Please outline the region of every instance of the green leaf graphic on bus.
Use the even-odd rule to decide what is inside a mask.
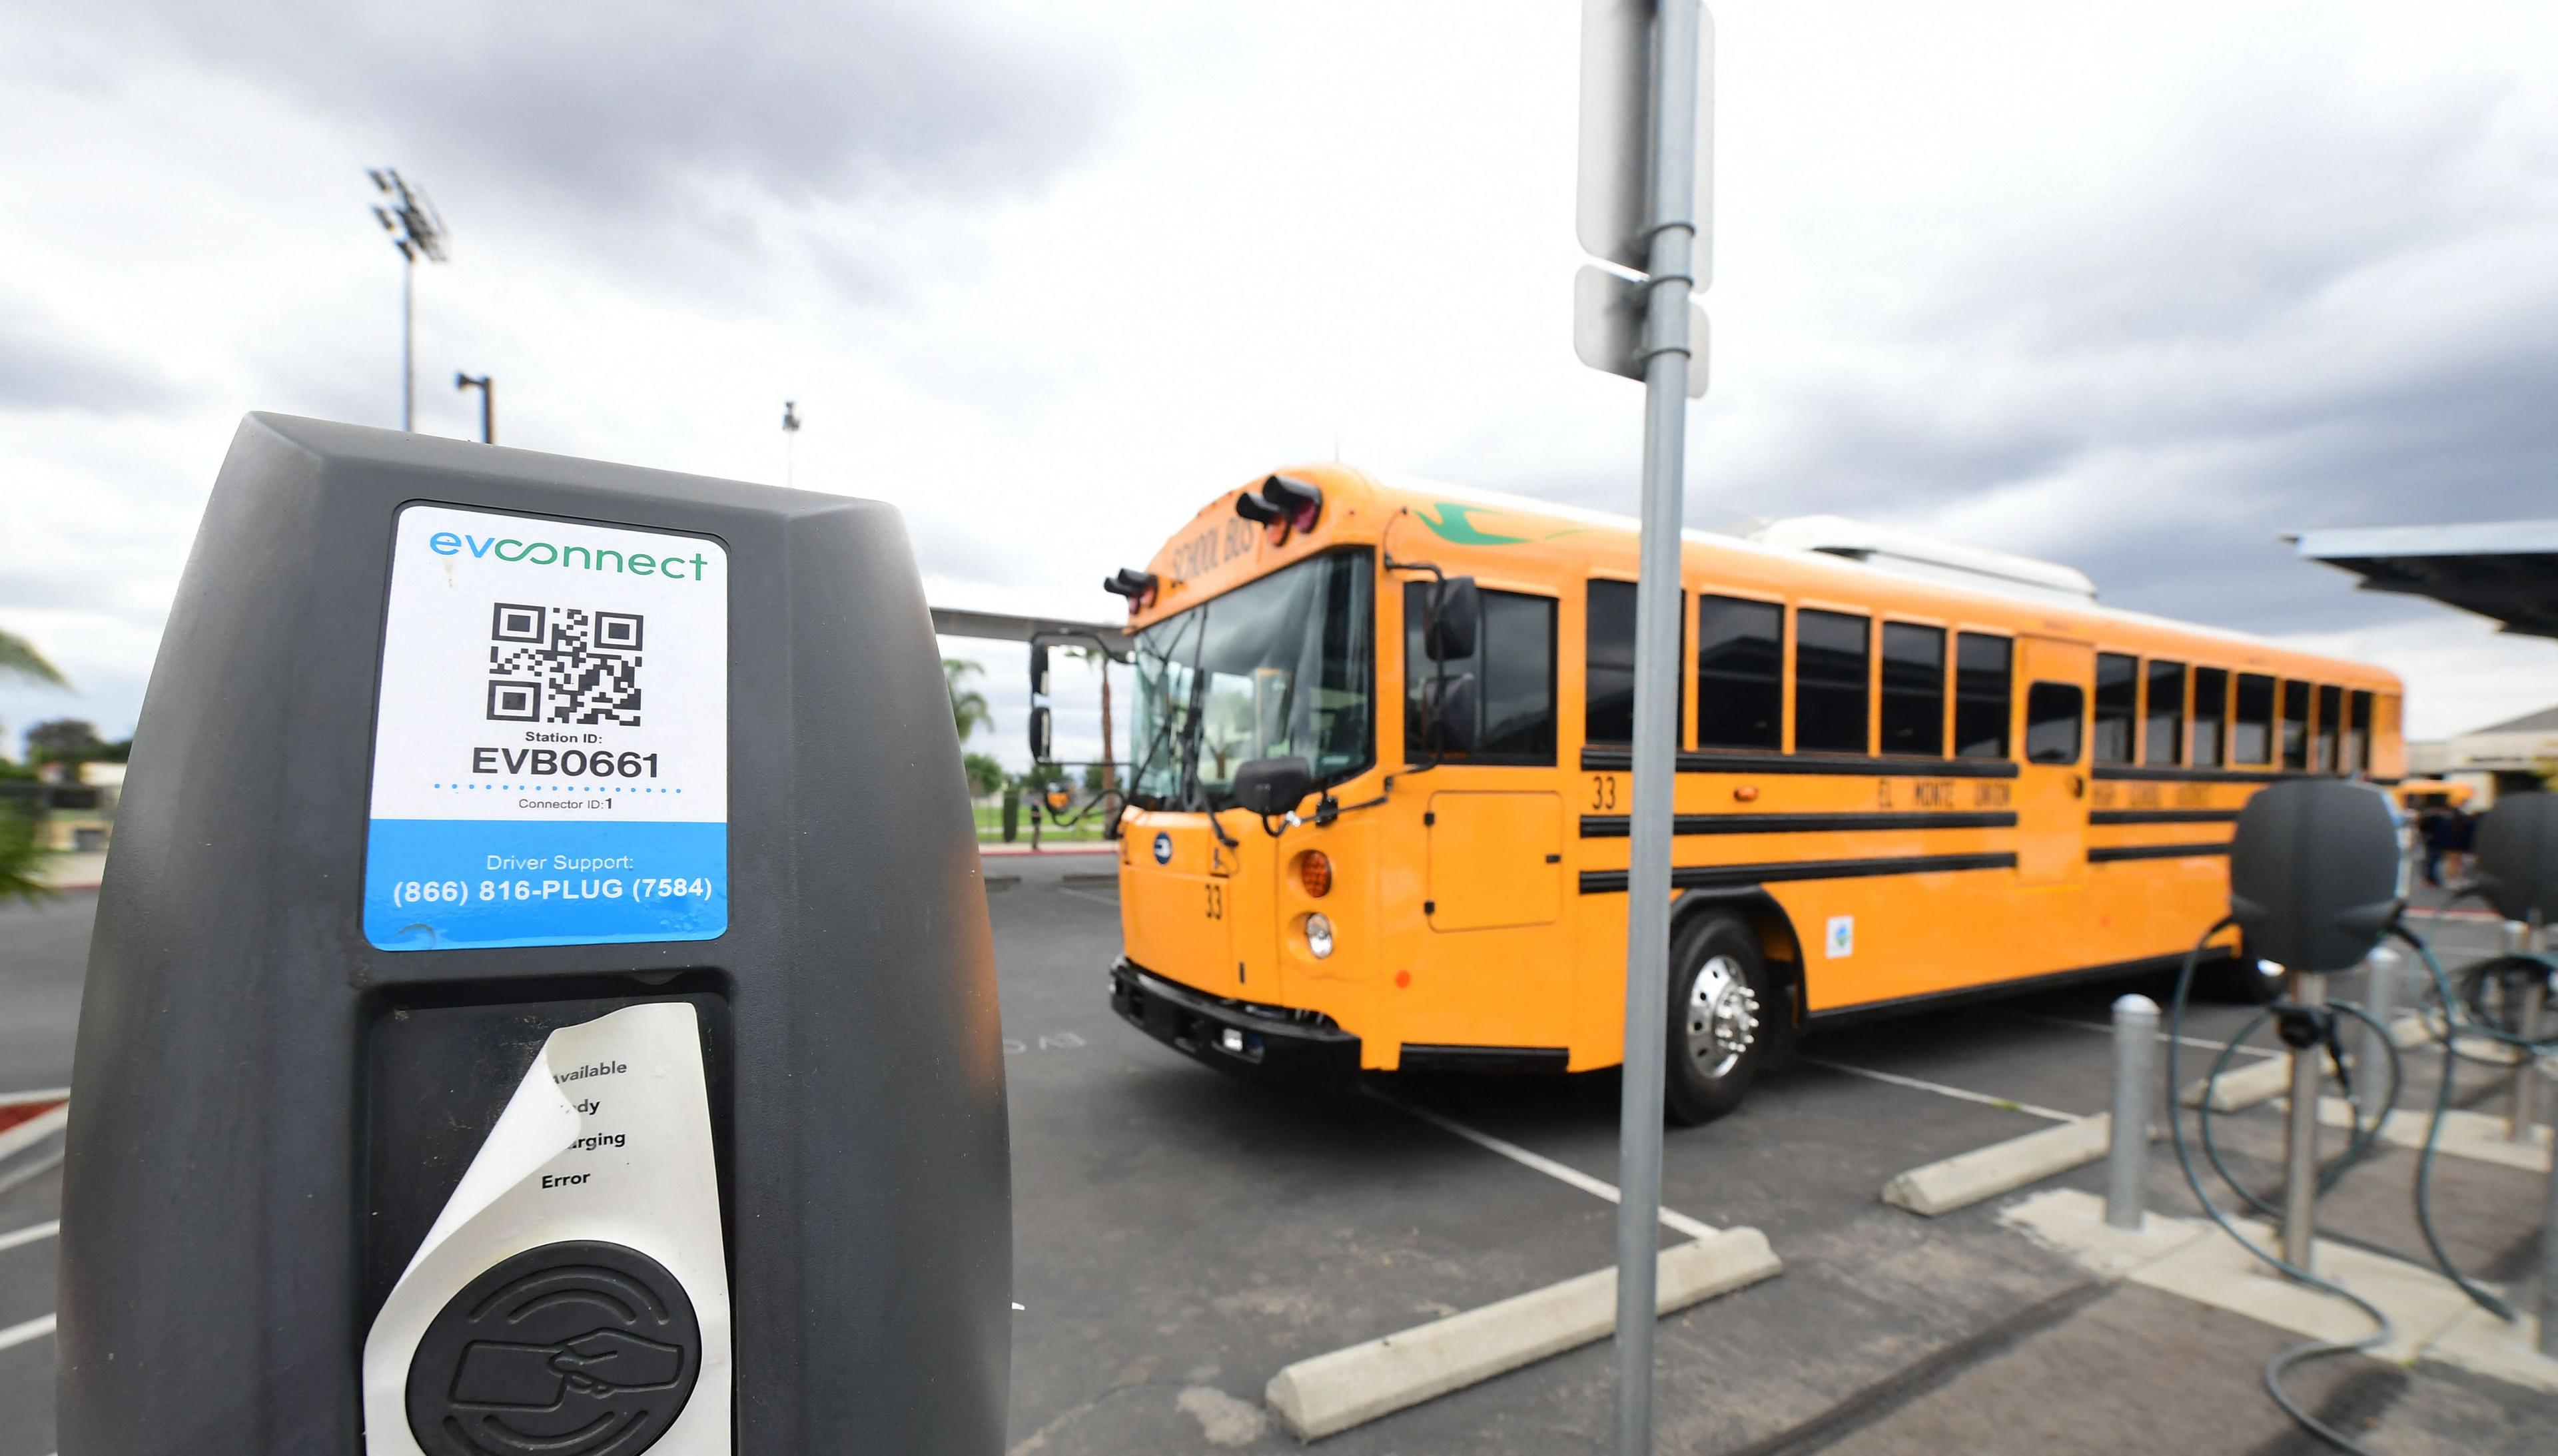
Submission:
[[[1471,517],[1478,512],[1495,509],[1440,502],[1435,504],[1439,514],[1435,517],[1418,510],[1414,513],[1439,536],[1454,543],[1472,545],[1500,545],[1524,543],[1530,540],[1549,540],[1581,532],[1585,527],[1568,527],[1533,538],[1492,533],[1475,524]]]
[[[1474,524],[1470,516],[1487,509],[1446,502],[1435,503],[1439,514],[1435,517],[1423,510],[1414,511],[1439,537],[1456,543],[1471,545],[1497,545],[1523,543],[1526,537],[1491,533]]]

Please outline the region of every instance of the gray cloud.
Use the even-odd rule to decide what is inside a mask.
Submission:
[[[170,379],[146,363],[120,359],[66,337],[59,326],[49,326],[26,314],[0,310],[0,411],[71,410],[110,415],[155,411],[175,402],[182,393]]]
[[[609,255],[672,230],[711,250],[758,251],[762,244],[749,206],[758,197],[791,208],[862,208],[924,199],[968,202],[1037,190],[1088,147],[1117,102],[1117,74],[1095,50],[1052,28],[916,0],[706,6],[671,0],[549,0],[531,5],[470,0],[427,7],[339,4],[326,0],[129,0],[58,16],[67,25],[80,14],[119,47],[156,45],[327,116],[386,135],[400,165],[452,202],[469,196],[485,220],[497,208],[591,233],[593,252]]]

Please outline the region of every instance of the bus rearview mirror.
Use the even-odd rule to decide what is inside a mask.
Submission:
[[[1050,686],[1050,654],[1047,645],[1035,644],[1030,648],[1030,692],[1033,697],[1049,696]]]
[[[1315,788],[1314,774],[1307,760],[1297,757],[1255,759],[1238,766],[1231,785],[1239,806],[1265,817],[1292,811]]]
[[[1424,640],[1425,654],[1433,661],[1462,660],[1475,655],[1482,613],[1481,596],[1473,577],[1448,578],[1437,586],[1435,608]]]
[[[1029,748],[1034,764],[1051,762],[1052,717],[1050,709],[1045,704],[1032,707],[1029,718]]]

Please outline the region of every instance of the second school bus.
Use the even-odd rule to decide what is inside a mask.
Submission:
[[[1125,955],[1110,969],[1113,1005],[1138,1027],[1205,1061],[1242,1072],[1347,1078],[1361,1070],[1601,1069],[1622,1061],[1635,539],[1631,521],[1326,466],[1295,469],[1220,496],[1139,570],[1114,576],[1136,641],[1136,764],[1119,848]],[[1670,1115],[1695,1122],[1731,1109],[1771,1051],[1821,1020],[2170,964],[2224,913],[2230,826],[2255,788],[2287,775],[2400,776],[2400,682],[2378,668],[2095,604],[2065,570],[1957,551],[1890,570],[1829,552],[1692,531],[1685,536],[1667,1088]],[[1238,807],[1237,779],[1307,789],[1293,816]],[[2240,995],[2271,992],[2232,939],[2223,975]]]

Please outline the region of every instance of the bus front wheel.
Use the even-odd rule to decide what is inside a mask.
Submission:
[[[1665,1113],[1672,1123],[1697,1126],[1728,1113],[1741,1103],[1769,1051],[1772,1029],[1767,1019],[1778,1004],[1755,936],[1740,920],[1718,915],[1691,922],[1674,937],[1664,1084]]]

